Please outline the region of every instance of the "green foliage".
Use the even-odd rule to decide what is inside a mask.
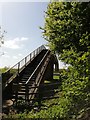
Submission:
[[[19,119],[31,118],[35,119],[36,118],[45,118],[57,120],[78,120],[78,118],[84,119],[81,117],[85,115],[90,108],[90,2],[85,3],[79,2],[50,2],[48,6],[46,13],[45,20],[45,25],[43,29],[43,34],[45,39],[49,42],[49,46],[51,50],[57,52],[59,56],[60,59],[64,62],[70,65],[67,70],[64,70],[60,71],[60,78],[62,82],[62,84],[60,87],[61,92],[60,94],[60,98],[49,102],[47,105],[48,108],[44,109],[39,110],[41,111],[36,112],[33,110],[27,114],[27,113],[16,115]],[[50,104],[54,104],[52,103],[57,103],[57,105],[50,106]]]
[[[43,34],[46,40],[49,41],[50,45],[52,48],[54,50],[58,52],[63,53],[63,49],[69,50],[73,48],[76,52],[85,50],[86,52],[88,48],[86,47],[90,44],[89,40],[90,36],[90,29],[89,31],[90,24],[89,17],[90,11],[90,7],[89,3],[79,3],[71,2],[73,3],[57,2],[53,2],[48,5],[48,9],[47,10],[45,19],[44,34]]]
[[[54,74],[53,79],[59,80],[59,76],[55,75]]]
[[[3,43],[4,45],[4,34],[6,33],[5,29],[3,32],[1,27],[0,25],[0,48]]]
[[[43,34],[44,38],[48,41],[48,44],[51,50],[56,52],[59,56],[59,59],[66,63],[70,65],[68,69],[61,72],[61,76],[60,77],[62,81],[62,87],[61,85],[62,91],[62,96],[60,100],[61,103],[59,107],[60,117],[65,118],[66,116],[68,120],[76,119],[81,111],[83,110],[84,111],[87,109],[86,108],[90,107],[90,81],[90,2],[85,3],[79,2],[52,2],[50,3],[49,4],[46,13],[45,20],[45,24],[43,30]],[[65,105],[68,107],[63,107],[63,105]],[[61,102],[62,100],[63,102],[63,103]],[[64,111],[65,109],[65,113]]]
[[[45,38],[49,41],[51,46],[53,45],[53,47],[52,48],[60,52],[63,52],[64,47],[66,49],[70,49],[70,47],[74,46],[76,50],[81,46],[78,44],[79,40],[80,40],[80,42],[84,40],[85,36],[86,36],[87,39],[89,36],[88,30],[86,33],[86,30],[82,29],[83,28],[82,23],[83,22],[87,22],[83,20],[82,19],[82,18],[86,20],[85,18],[86,16],[85,12],[89,12],[89,11],[84,9],[83,11],[83,7],[84,7],[86,3],[85,4],[77,3],[64,3],[60,2],[60,3],[57,2],[55,3],[56,2],[49,4],[45,20],[46,21],[44,29],[44,34]],[[82,35],[78,33],[81,32],[82,32]],[[83,38],[83,40],[81,40],[79,39]],[[87,16],[90,14],[88,13],[87,13],[88,15]],[[81,19],[76,19],[79,18]],[[62,48],[57,48],[60,47]],[[88,7],[87,9],[89,9]],[[82,9],[82,13],[81,11]],[[88,21],[89,23],[89,20]]]
[[[3,67],[5,68],[0,68],[0,72],[3,73],[10,68],[6,67]]]

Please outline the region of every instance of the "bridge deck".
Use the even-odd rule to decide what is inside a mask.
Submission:
[[[19,100],[21,100],[25,103],[29,104],[30,106],[34,102],[39,99],[39,101],[41,97],[40,95],[41,87],[40,87],[44,81],[45,77],[47,79],[51,77],[52,79],[53,77],[53,70],[54,58],[50,50],[44,49],[46,48],[42,46],[40,47],[30,54],[23,59],[10,69],[2,75],[3,79],[3,101],[10,100],[15,100],[16,105],[17,105]]]

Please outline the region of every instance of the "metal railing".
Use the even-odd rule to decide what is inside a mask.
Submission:
[[[47,51],[46,53],[36,68],[29,78],[26,82],[25,84],[26,88],[25,100],[28,101],[32,100],[34,98],[35,94],[36,93],[38,89],[37,86],[39,86],[40,83],[46,69],[48,63],[50,59],[50,55],[51,57],[50,53],[49,55],[50,51]],[[29,87],[29,83],[32,79],[32,78],[36,73],[38,71],[35,81],[34,80],[34,85],[33,83],[30,89]],[[32,94],[30,96],[29,91],[30,90]],[[38,69],[39,69],[40,70],[38,70]]]
[[[19,75],[19,74],[31,61],[44,49],[46,49],[44,45],[41,46],[28,55],[19,62],[9,69],[4,73],[2,74],[3,78],[3,81],[6,85],[6,87],[8,83],[9,84],[13,79],[14,78],[18,75]]]

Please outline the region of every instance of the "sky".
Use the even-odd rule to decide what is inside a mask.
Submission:
[[[6,67],[4,66],[10,67],[17,63],[18,62],[23,58],[33,51],[34,50],[40,46],[44,44],[48,44],[47,43],[42,36],[42,30],[38,28],[41,27],[43,27],[45,22],[44,20],[45,16],[45,12],[47,9],[48,2],[2,2],[4,3],[0,3],[0,24],[2,27],[2,32],[4,29],[7,33],[5,35],[4,39],[4,43],[0,49],[0,67]],[[60,63],[60,67],[61,69],[64,65],[63,63],[59,62]]]

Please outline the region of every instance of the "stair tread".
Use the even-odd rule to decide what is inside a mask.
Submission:
[[[26,85],[25,84],[28,79],[34,71],[40,62],[47,51],[43,51],[45,52],[42,52],[40,56],[39,55],[38,60],[37,58],[35,62],[34,60],[34,64],[30,64],[30,66],[28,63],[24,70],[22,69],[23,72],[20,74],[21,79],[20,80],[19,84],[21,84],[20,88],[21,87],[22,88],[18,91],[18,98],[16,99],[21,99],[19,97],[21,97],[25,100],[26,89]],[[35,83],[36,77],[37,74],[36,74],[32,76],[31,80],[30,80],[28,85],[29,89],[29,93],[30,95],[29,96],[31,99],[30,98],[30,102],[31,100],[32,99],[32,101],[32,103],[34,99],[36,99],[34,94],[38,94],[36,93],[37,89],[36,90],[37,86],[36,85],[36,89],[34,83]],[[13,96],[14,98],[16,95],[14,91]],[[41,65],[40,69],[42,67]]]

